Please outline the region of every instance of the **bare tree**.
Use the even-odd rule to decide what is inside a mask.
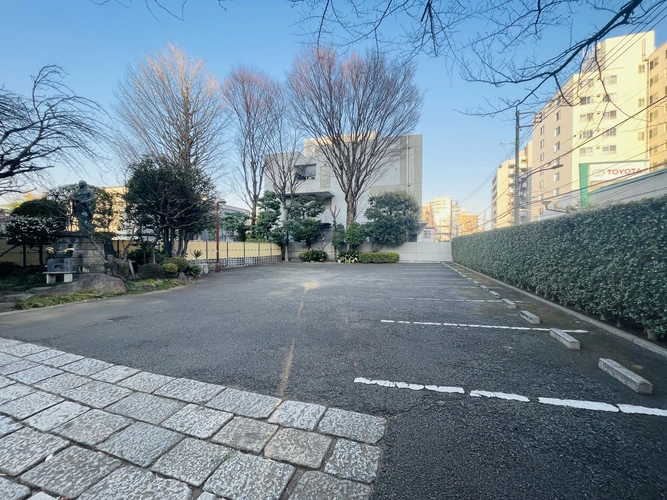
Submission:
[[[423,99],[414,82],[415,64],[390,61],[381,53],[369,51],[364,56],[353,53],[342,59],[333,48],[316,48],[305,52],[296,59],[288,78],[295,115],[300,126],[310,137],[317,149],[328,163],[344,194],[347,207],[346,224],[356,219],[359,199],[383,172],[386,165],[401,154],[400,137],[412,131],[418,122]]]
[[[581,71],[583,63],[594,55],[596,44],[623,26],[626,34],[651,28],[665,17],[665,3],[659,0],[538,0],[534,2],[519,0],[483,0],[463,3],[458,0],[379,0],[371,2],[364,0],[292,0],[302,5],[302,21],[305,30],[319,46],[321,39],[334,37],[347,46],[363,40],[371,40],[379,47],[394,49],[409,57],[422,53],[432,57],[441,57],[448,68],[458,67],[464,79],[501,86],[509,84],[521,85],[526,89],[520,98],[507,102],[504,109],[511,108],[537,97],[538,91],[551,81],[557,88],[574,72]],[[539,56],[534,48],[539,46]]]
[[[263,181],[266,155],[270,152],[270,143],[274,141],[275,127],[275,108],[280,92],[280,84],[263,72],[243,67],[237,67],[225,81],[224,92],[225,100],[230,110],[235,128],[235,141],[239,165],[236,171],[236,179],[239,189],[239,195],[243,197],[251,211],[251,223],[254,225],[257,214],[257,205],[263,190]]]
[[[117,102],[115,109],[124,127],[117,138],[121,156],[128,164],[140,161],[145,155],[162,156],[175,163],[205,170],[210,174],[219,174],[221,170],[222,156],[224,152],[224,135],[229,119],[223,100],[219,83],[215,76],[207,72],[204,62],[190,57],[175,45],[169,44],[166,50],[156,56],[148,56],[133,69],[129,69],[125,81],[121,83],[116,93]]]
[[[26,97],[0,87],[0,194],[7,192],[21,192],[26,179],[38,172],[53,167],[55,162],[61,162],[81,172],[83,159],[97,161],[99,157],[97,148],[105,139],[105,128],[99,117],[103,114],[102,108],[95,102],[77,95],[62,83],[65,74],[61,67],[50,65],[42,68],[33,79],[31,95]]]

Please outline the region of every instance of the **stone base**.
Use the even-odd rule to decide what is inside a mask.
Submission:
[[[78,233],[64,233],[58,237],[54,245],[55,254],[54,258],[65,258],[70,257],[72,260],[72,268],[75,280],[88,274],[99,273],[105,273],[107,268],[106,262],[104,256],[104,245],[100,243],[95,243],[89,236]],[[70,247],[74,251],[70,254],[65,251]]]

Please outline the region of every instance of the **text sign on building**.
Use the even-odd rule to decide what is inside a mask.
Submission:
[[[591,164],[589,177],[592,185],[598,182],[614,180],[625,180],[649,171],[649,161],[643,161],[641,162],[615,162]]]

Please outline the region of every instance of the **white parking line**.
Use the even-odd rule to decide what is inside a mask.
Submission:
[[[392,300],[405,300],[428,301],[433,301],[456,302],[463,302],[486,303],[499,303],[503,301],[499,299],[491,299],[487,300],[483,299],[461,299],[439,298],[425,298],[403,297],[391,297]]]
[[[653,408],[623,404],[611,404],[591,401],[538,397],[537,401],[542,404],[605,412],[636,414],[667,417],[667,409]],[[362,377],[356,377],[353,382],[368,385],[375,385],[388,388],[405,389],[416,391],[423,390],[442,393],[459,394],[465,394],[465,390],[461,387],[453,386],[442,386],[369,379]],[[471,390],[469,396],[479,398],[483,397],[514,401],[525,403],[531,401],[528,397],[516,394],[492,391]]]
[[[406,321],[384,320],[379,320],[383,323],[412,324],[418,325],[441,326],[450,326],[472,328],[504,329],[508,330],[529,331],[539,331],[548,332],[551,330],[547,328],[519,327],[515,326],[495,325],[462,324],[457,323],[435,322],[414,322]],[[561,330],[568,333],[589,333],[585,330]]]

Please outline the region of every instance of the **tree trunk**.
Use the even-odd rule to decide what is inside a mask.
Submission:
[[[346,215],[346,228],[353,221],[356,219],[357,201],[355,197],[350,194],[349,193],[346,197],[347,212]]]
[[[24,269],[27,268],[27,249],[25,244],[23,244],[23,256],[22,254],[23,260],[23,267]]]
[[[44,270],[43,250],[43,245],[40,245],[38,251],[39,258],[39,262],[40,270]]]

